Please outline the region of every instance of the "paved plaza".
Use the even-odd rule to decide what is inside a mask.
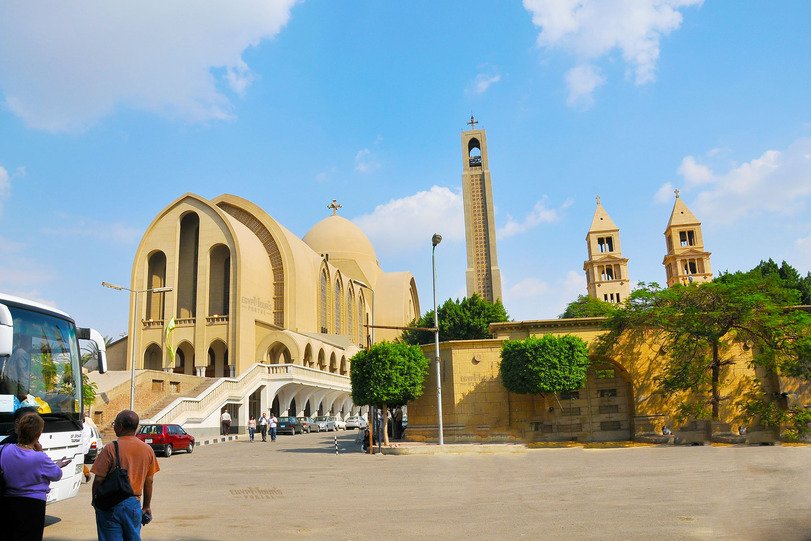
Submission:
[[[162,470],[155,478],[154,521],[143,529],[143,539],[318,539],[328,540],[405,539],[704,539],[811,540],[811,446],[759,447],[731,446],[534,449],[525,452],[464,453],[370,457],[357,451],[353,432],[339,432],[340,455],[335,456],[332,433],[280,437],[273,443],[239,441],[198,447],[192,455],[179,454],[159,459]],[[90,485],[83,485],[77,498],[47,507],[45,539],[95,540],[94,514],[90,504]]]

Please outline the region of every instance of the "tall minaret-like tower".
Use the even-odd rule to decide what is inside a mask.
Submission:
[[[686,284],[696,282],[708,282],[712,280],[712,273],[710,263],[710,252],[705,251],[701,227],[701,223],[689,209],[680,197],[679,190],[675,190],[676,198],[669,222],[664,233],[666,239],[667,253],[663,261],[666,270],[667,282],[668,287],[678,284]]]
[[[619,303],[623,301],[628,297],[630,289],[628,273],[628,258],[622,258],[619,229],[608,214],[601,204],[599,195],[597,198],[596,208],[591,226],[586,237],[588,253],[588,260],[584,262],[583,268],[586,274],[588,295],[593,298],[608,302]]]
[[[471,114],[469,125],[472,129],[462,132],[462,157],[463,167],[462,178],[467,254],[467,263],[466,280],[468,297],[474,293],[492,302],[502,299],[501,278],[497,261],[493,201],[485,130],[476,128],[477,122]]]

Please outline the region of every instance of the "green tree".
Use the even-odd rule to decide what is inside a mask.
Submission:
[[[509,321],[509,317],[501,301],[490,302],[474,294],[471,296],[458,300],[449,299],[438,308],[439,336],[441,341],[491,338],[489,323]],[[434,340],[434,333],[429,331],[407,330],[402,333],[402,341],[408,344],[416,345],[429,343]],[[429,328],[434,326],[434,311],[430,310],[409,326]]]
[[[575,300],[568,304],[565,311],[558,317],[562,319],[590,317],[606,317],[611,315],[616,309],[618,305],[593,298],[587,295],[581,295]]]
[[[546,394],[579,389],[583,386],[589,365],[588,347],[582,339],[571,335],[561,336],[546,335],[540,338],[532,337],[521,340],[509,340],[503,343],[499,371],[503,384],[508,391],[523,394]]]
[[[681,285],[663,289],[656,284],[643,284],[630,295],[626,303],[607,319],[608,332],[597,340],[596,353],[609,356],[625,341],[652,341],[661,345],[659,354],[666,356],[665,371],[657,380],[661,389],[666,395],[688,391],[700,400],[692,414],[718,420],[720,403],[727,398],[720,395],[724,367],[735,362],[729,355],[734,341],[755,349],[754,362],[771,374],[781,372],[807,376],[809,343],[809,315],[802,311],[785,309],[798,301],[798,291],[784,287],[778,277],[737,273],[709,283]],[[684,411],[696,403],[688,401],[683,404]]]
[[[402,405],[422,395],[425,381],[428,374],[429,361],[419,347],[402,343],[383,342],[374,345],[368,350],[360,351],[351,358],[351,373],[352,399],[356,405],[373,405],[383,408],[384,418],[386,418],[388,407]],[[388,443],[387,431],[384,429],[384,441]]]

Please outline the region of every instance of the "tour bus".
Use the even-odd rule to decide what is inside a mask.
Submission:
[[[104,339],[98,331],[86,328],[77,328],[73,319],[66,313],[36,302],[0,293],[0,441],[14,432],[14,411],[24,407],[35,407],[45,421],[44,431],[39,441],[45,453],[52,459],[71,458],[71,462],[64,467],[62,480],[52,483],[46,502],[51,503],[76,496],[83,478],[83,460],[82,437],[83,420],[82,387],[79,339],[92,341],[98,353],[98,368],[100,372],[106,371],[106,353]]]

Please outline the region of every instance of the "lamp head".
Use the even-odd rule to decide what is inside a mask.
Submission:
[[[435,247],[441,242],[442,238],[441,234],[435,233],[432,238],[432,246]]]

